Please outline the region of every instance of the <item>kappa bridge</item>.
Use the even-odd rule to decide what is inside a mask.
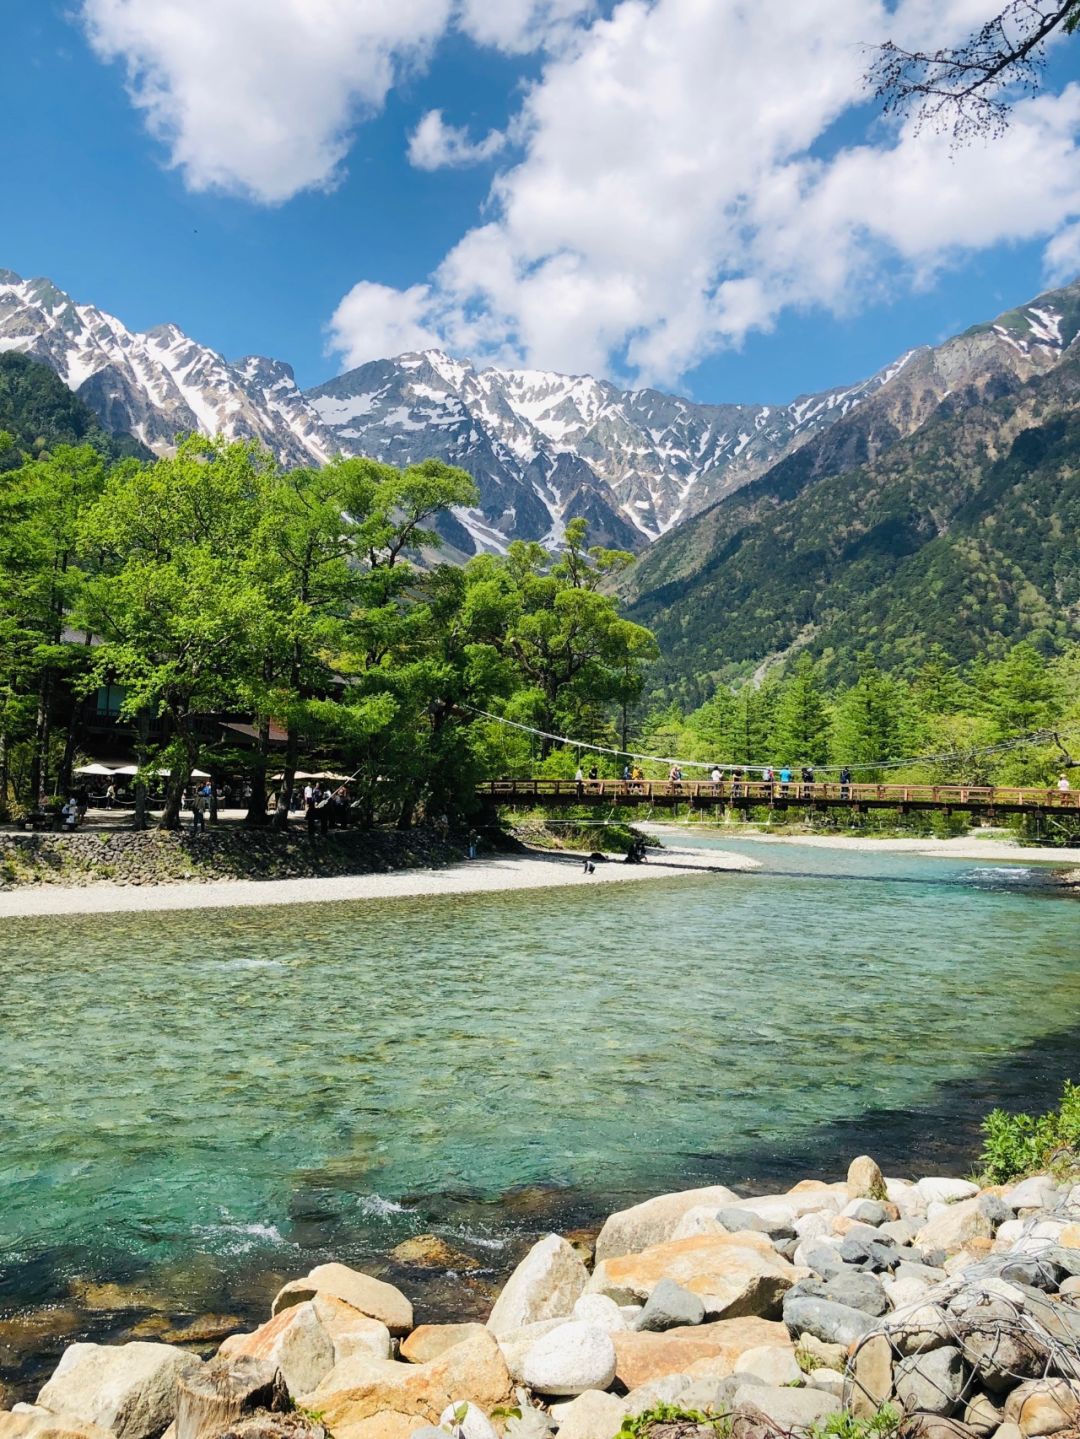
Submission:
[[[855,813],[886,809],[902,814],[924,811],[965,812],[991,817],[999,815],[1080,815],[1080,791],[1029,786],[1019,787],[957,785],[807,782],[797,779],[788,782],[727,778],[716,783],[711,780],[571,780],[540,778],[498,779],[479,784],[478,795],[497,805],[641,807],[701,810],[728,807],[744,811],[762,806],[774,809],[843,810]]]

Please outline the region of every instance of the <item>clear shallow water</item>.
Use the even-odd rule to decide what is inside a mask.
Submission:
[[[996,1101],[1048,1103],[1070,1066],[1080,1019],[1080,915],[1075,902],[1038,891],[1026,867],[698,839],[755,856],[763,870],[624,886],[361,904],[6,922],[0,940],[0,1306],[61,1295],[74,1275],[171,1284],[190,1311],[234,1295],[237,1272],[301,1271],[319,1255],[369,1261],[410,1233],[436,1228],[496,1271],[506,1266],[506,1235],[577,1216],[585,1221],[649,1193],[701,1181],[785,1178],[840,1165],[865,1146],[909,1169],[919,1157],[962,1169],[970,1160],[974,1117]]]

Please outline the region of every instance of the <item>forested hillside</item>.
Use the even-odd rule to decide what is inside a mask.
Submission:
[[[1049,656],[1077,637],[1080,611],[1080,495],[1076,464],[1080,449],[1080,355],[1071,347],[1053,369],[1026,379],[998,370],[976,375],[947,394],[906,438],[888,437],[874,401],[753,483],[659,543],[637,566],[625,589],[631,616],[657,633],[663,657],[655,675],[660,689],[694,703],[706,697],[716,684],[805,651],[819,659],[833,683],[853,678],[857,653],[868,651],[882,667],[912,674],[932,643],[957,661],[1001,653],[1023,638]],[[851,466],[844,457],[875,452]]]
[[[10,435],[14,444],[0,455],[0,469],[14,468],[20,461],[20,452],[39,454],[61,444],[71,445],[90,444],[107,458],[116,459],[129,455],[148,460],[152,455],[140,442],[129,435],[107,434],[86,404],[70,390],[49,366],[16,352],[0,353],[0,432]]]

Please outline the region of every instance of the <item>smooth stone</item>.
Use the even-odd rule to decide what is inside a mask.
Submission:
[[[662,1404],[681,1403],[684,1395],[688,1393],[694,1383],[688,1376],[680,1373],[663,1375],[633,1388],[625,1397],[626,1413],[628,1417],[635,1417]]]
[[[824,1342],[808,1332],[799,1335],[796,1341],[796,1350],[817,1361],[821,1367],[843,1370],[847,1354],[847,1346]]]
[[[623,1398],[597,1390],[587,1390],[566,1404],[553,1407],[553,1413],[556,1417],[560,1439],[611,1439],[618,1431],[627,1412],[627,1401]]]
[[[709,1206],[698,1206],[686,1212],[669,1237],[674,1240],[701,1235],[720,1235],[730,1232],[716,1217],[716,1210]]]
[[[1040,1210],[1052,1208],[1058,1197],[1059,1192],[1057,1184],[1047,1176],[1036,1175],[1021,1181],[1007,1190],[1002,1196],[1007,1204],[1015,1211],[1026,1209]]]
[[[922,1302],[930,1292],[931,1286],[921,1280],[912,1277],[900,1278],[891,1278],[886,1276],[882,1282],[893,1310],[900,1310]]]
[[[843,1373],[837,1370],[823,1367],[815,1370],[805,1376],[805,1383],[808,1388],[820,1389],[831,1396],[838,1406],[843,1400],[845,1385],[845,1377]]]
[[[823,1293],[819,1296],[877,1317],[884,1315],[889,1309],[888,1297],[881,1282],[871,1274],[863,1272],[842,1272],[831,1278],[820,1283]]]
[[[501,1353],[509,1371],[516,1382],[523,1383],[523,1366],[525,1357],[539,1338],[551,1332],[568,1321],[568,1317],[564,1316],[531,1324],[519,1330],[512,1331],[496,1336]]]
[[[670,1279],[663,1279],[653,1290],[640,1313],[636,1326],[640,1330],[650,1332],[661,1332],[674,1328],[701,1324],[705,1318],[705,1305],[701,1297]]]
[[[1059,1291],[1061,1295],[1069,1299],[1076,1297],[1080,1297],[1080,1276],[1070,1275],[1061,1281],[1059,1287]]]
[[[921,1413],[914,1416],[904,1427],[905,1439],[975,1439],[974,1431],[955,1417],[947,1417],[926,1413]]]
[[[800,1241],[804,1243],[831,1233],[832,1223],[831,1217],[827,1213],[816,1211],[809,1214],[803,1215],[795,1219],[793,1227]]]
[[[720,1207],[736,1200],[738,1196],[726,1186],[716,1185],[659,1196],[613,1214],[606,1220],[596,1241],[595,1256],[597,1263],[639,1251],[672,1238],[676,1226],[691,1209],[709,1206],[714,1213]]]
[[[647,1299],[662,1280],[671,1279],[701,1297],[708,1318],[743,1316],[778,1317],[782,1296],[798,1278],[794,1266],[777,1254],[767,1238],[759,1234],[742,1233],[733,1235],[695,1237],[657,1245],[639,1254],[601,1261],[589,1282],[589,1292],[607,1293],[619,1303],[626,1299]]]
[[[735,1361],[734,1369],[735,1375],[752,1375],[766,1385],[779,1386],[801,1383],[803,1376],[795,1357],[794,1344],[757,1346],[747,1350]]]
[[[627,1321],[618,1305],[606,1295],[596,1294],[584,1294],[576,1302],[572,1311],[572,1319],[591,1324],[609,1333],[629,1328]]]
[[[588,1272],[575,1250],[561,1237],[550,1233],[535,1245],[516,1267],[500,1293],[487,1322],[487,1327],[495,1334],[516,1330],[538,1321],[569,1316],[577,1300],[583,1293],[589,1280]]]
[[[888,1316],[884,1325],[885,1331],[896,1348],[903,1355],[915,1354],[949,1344],[953,1337],[953,1328],[944,1310],[938,1305],[931,1302],[919,1301]]]
[[[305,1278],[288,1282],[276,1295],[272,1308],[272,1315],[276,1315],[284,1309],[313,1299],[319,1292],[342,1300],[363,1314],[384,1323],[394,1336],[407,1334],[413,1326],[412,1304],[396,1287],[339,1263],[328,1263],[314,1267]]]
[[[755,1385],[751,1386],[742,1383],[734,1390],[733,1407],[749,1404],[762,1413],[775,1425],[785,1431],[812,1425],[832,1412],[834,1407],[832,1397],[823,1391],[806,1388],[779,1387]]]
[[[898,1361],[894,1368],[894,1385],[897,1397],[907,1413],[921,1412],[943,1416],[951,1416],[963,1396],[966,1385],[963,1357],[960,1350],[954,1346],[944,1346],[925,1353],[913,1354]]]
[[[988,1439],[1000,1425],[1003,1419],[1003,1411],[995,1405],[988,1395],[977,1393],[968,1402],[964,1411],[964,1422],[982,1439]]]
[[[890,1241],[879,1237],[876,1231],[871,1231],[875,1237],[868,1239],[849,1231],[843,1240],[838,1251],[840,1258],[845,1262],[861,1268],[867,1268],[872,1271],[893,1270],[902,1258],[902,1253],[897,1246]]]
[[[38,1394],[37,1405],[60,1414],[70,1414],[113,1431],[118,1439],[155,1439],[175,1417],[177,1383],[180,1375],[198,1367],[201,1362],[182,1350],[162,1344],[136,1341],[121,1345],[75,1343],[66,1349],[54,1372]]]
[[[869,1155],[861,1155],[852,1160],[848,1169],[846,1183],[848,1192],[852,1199],[880,1200],[887,1197],[886,1181],[878,1164]]]
[[[415,1364],[426,1363],[458,1344],[487,1332],[484,1325],[476,1323],[440,1324],[419,1325],[401,1344],[399,1351],[402,1359]]]
[[[961,1316],[956,1325],[960,1345],[967,1362],[977,1374],[981,1386],[994,1393],[1006,1392],[1025,1376],[1033,1378],[1045,1372],[1048,1355],[1047,1349],[1034,1334],[1017,1325],[1015,1308],[1005,1300],[985,1302]]]
[[[959,1200],[965,1200],[977,1195],[979,1191],[978,1186],[968,1181],[945,1177],[925,1177],[918,1180],[915,1187],[925,1204],[936,1203],[949,1203]]]
[[[796,1234],[793,1218],[785,1214],[772,1214],[760,1215],[750,1208],[736,1205],[721,1207],[714,1216],[728,1233],[753,1232],[765,1234],[772,1238],[793,1238]]]
[[[524,1382],[535,1391],[547,1395],[578,1395],[590,1389],[606,1389],[614,1380],[616,1372],[616,1352],[610,1335],[599,1327],[578,1321],[570,1321],[537,1340],[524,1357],[522,1371]]]
[[[795,1338],[805,1332],[813,1335],[824,1342],[848,1345],[861,1338],[875,1327],[874,1319],[864,1312],[829,1300],[811,1296],[798,1296],[784,1304],[783,1319],[790,1334]]]
[[[890,1220],[890,1212],[886,1205],[876,1200],[863,1199],[852,1201],[841,1213],[843,1217],[847,1217],[872,1227],[879,1228]]]
[[[845,1265],[838,1252],[838,1248],[814,1241],[811,1245],[801,1244],[796,1250],[793,1258],[796,1266],[810,1268],[822,1278],[826,1280],[845,1271]]]
[[[788,1334],[783,1324],[752,1317],[745,1317],[669,1330],[663,1333],[635,1332],[616,1333],[612,1336],[617,1358],[616,1378],[630,1391],[664,1376],[689,1373],[698,1362],[708,1362],[718,1378],[733,1373],[736,1360],[746,1350],[756,1346],[787,1343]]]
[[[439,1417],[439,1426],[445,1429],[450,1428],[465,1439],[499,1439],[497,1434],[487,1415],[475,1405],[465,1399],[449,1403]]]
[[[908,1246],[912,1244],[915,1235],[920,1227],[920,1222],[911,1218],[902,1218],[897,1220],[890,1220],[881,1225],[879,1231],[882,1237],[890,1239],[900,1246]]]

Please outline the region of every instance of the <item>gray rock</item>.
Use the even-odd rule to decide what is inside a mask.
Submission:
[[[797,1295],[793,1298],[786,1296],[783,1308],[783,1321],[794,1339],[807,1332],[825,1343],[847,1345],[860,1338],[875,1327],[875,1320],[863,1311],[816,1296]]]
[[[877,1317],[884,1315],[889,1309],[889,1301],[881,1282],[870,1273],[857,1271],[838,1274],[824,1283],[824,1297],[832,1301]]]
[[[891,1270],[901,1261],[902,1255],[897,1246],[889,1239],[880,1237],[875,1233],[875,1238],[866,1240],[850,1231],[840,1246],[839,1253],[842,1260],[861,1268],[866,1268],[876,1272]]]
[[[1001,1224],[1011,1219],[1014,1212],[1011,1206],[996,1194],[984,1193],[979,1196],[977,1203],[980,1210],[990,1222],[995,1229]]]
[[[839,1254],[838,1250],[830,1246],[819,1244],[813,1244],[805,1250],[803,1256],[806,1265],[825,1280],[844,1271],[844,1263]]]
[[[664,1278],[655,1286],[637,1320],[636,1329],[649,1332],[660,1332],[676,1327],[701,1324],[705,1316],[705,1306],[701,1298],[669,1278]]]
[[[863,1199],[850,1210],[850,1216],[859,1222],[877,1228],[887,1222],[889,1215],[883,1204],[873,1199]]]
[[[893,1272],[893,1278],[913,1278],[918,1279],[931,1286],[943,1282],[947,1277],[945,1270],[940,1267],[932,1266],[902,1257]]]
[[[770,1419],[774,1425],[785,1431],[809,1426],[833,1411],[835,1406],[832,1397],[823,1391],[807,1388],[775,1387],[764,1385],[744,1385],[736,1387],[733,1397],[735,1409],[744,1404],[751,1405]]]
[[[921,1226],[919,1222],[908,1218],[902,1218],[898,1220],[888,1221],[880,1226],[879,1233],[881,1237],[891,1239],[899,1246],[910,1246],[916,1234]]]
[[[978,1377],[981,1386],[994,1393],[1004,1393],[1013,1387],[1019,1379],[1036,1377],[1045,1372],[1048,1355],[1046,1347],[1033,1335],[1018,1327],[1013,1311],[1007,1304],[995,1302],[970,1311],[957,1322],[957,1334],[964,1357]]]
[[[966,1379],[963,1357],[959,1349],[953,1346],[945,1346],[926,1353],[912,1355],[900,1360],[894,1367],[894,1378],[897,1397],[907,1413],[921,1412],[944,1416],[953,1414],[965,1391]]]
[[[773,1239],[789,1239],[797,1237],[791,1216],[780,1214],[763,1216],[751,1210],[735,1205],[722,1207],[717,1213],[716,1217],[720,1224],[733,1233],[741,1230],[762,1233]]]

